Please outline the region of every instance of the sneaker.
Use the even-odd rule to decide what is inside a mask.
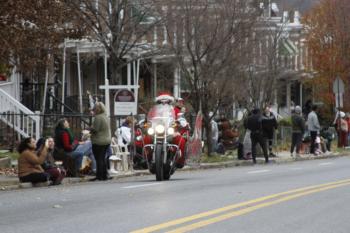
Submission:
[[[290,156],[293,157],[293,153],[291,153]]]
[[[255,158],[253,158],[253,163],[256,164],[257,163]]]
[[[276,157],[276,155],[274,153],[270,152],[269,156],[272,157]]]

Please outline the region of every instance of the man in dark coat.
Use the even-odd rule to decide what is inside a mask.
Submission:
[[[291,121],[292,119],[292,141],[290,150],[291,156],[293,156],[294,148],[296,148],[296,156],[297,158],[300,157],[299,152],[301,147],[302,139],[303,136],[305,131],[305,121],[303,117],[301,116],[302,112],[302,110],[300,106],[296,106],[293,113],[292,114]]]
[[[277,121],[273,113],[271,112],[270,107],[266,107],[264,112],[262,116],[262,121],[263,135],[266,141],[268,142],[269,156],[275,156],[272,151],[273,140],[274,136],[274,132],[277,128]]]
[[[251,136],[252,150],[252,155],[253,163],[256,163],[256,145],[259,143],[263,151],[265,159],[265,163],[268,163],[269,161],[266,145],[266,143],[265,139],[263,135],[262,124],[262,117],[259,109],[255,109],[252,111],[252,115],[250,115],[244,123],[245,128],[250,130],[251,131],[250,138]]]

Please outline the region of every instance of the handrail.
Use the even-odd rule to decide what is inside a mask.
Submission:
[[[14,114],[11,118],[8,114],[0,114],[0,120],[12,127],[20,134],[25,137],[33,137],[39,139],[41,134],[40,133],[40,117],[36,115],[29,109],[22,104],[17,100],[10,95],[4,90],[0,89],[0,112],[5,112],[3,113],[9,112],[16,113],[16,117]]]

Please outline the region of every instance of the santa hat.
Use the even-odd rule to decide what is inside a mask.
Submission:
[[[178,102],[180,102],[184,103],[184,99],[180,97],[179,97],[175,100]]]
[[[155,99],[156,102],[174,102],[174,97],[170,95],[170,94],[166,92],[163,92],[159,94]]]

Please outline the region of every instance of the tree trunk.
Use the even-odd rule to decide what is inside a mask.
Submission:
[[[109,82],[112,84],[118,85],[122,85],[122,69],[120,68],[123,61],[121,61],[115,56],[111,55],[110,58],[109,64],[110,66],[109,68],[111,77],[110,78],[111,81]]]

